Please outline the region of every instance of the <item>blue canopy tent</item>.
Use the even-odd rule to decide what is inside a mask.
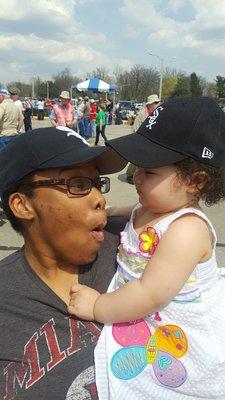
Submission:
[[[110,84],[109,92],[111,93],[115,93],[116,91],[116,85],[114,84]]]
[[[88,79],[76,85],[72,85],[71,88],[73,90],[75,89],[79,91],[91,91],[96,93],[107,92],[115,92],[116,88],[114,84],[109,84],[98,78],[94,77],[89,79]]]
[[[106,99],[107,97],[107,93],[113,93],[115,97],[116,87],[114,84],[109,84],[100,79],[96,77],[92,77],[92,78],[86,80],[76,85],[72,85],[70,89],[72,95],[72,91],[75,90],[85,92],[89,91],[95,93],[102,93],[102,92],[106,93]]]

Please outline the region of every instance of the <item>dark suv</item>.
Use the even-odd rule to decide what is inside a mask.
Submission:
[[[134,109],[135,111],[134,103],[131,101],[124,100],[120,100],[119,103],[119,107],[122,120],[126,120],[134,115]]]

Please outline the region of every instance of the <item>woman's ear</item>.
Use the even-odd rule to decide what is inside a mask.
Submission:
[[[28,197],[24,194],[19,192],[15,192],[9,196],[9,206],[11,210],[16,217],[20,219],[32,220],[34,216],[34,211],[31,203],[29,197]]]

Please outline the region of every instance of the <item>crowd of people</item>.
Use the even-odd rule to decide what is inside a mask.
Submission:
[[[215,102],[208,98],[176,98],[161,102],[157,95],[148,96],[146,107],[140,112],[133,133],[109,141],[105,135],[107,119],[105,104],[88,98],[79,98],[76,107],[71,103],[69,92],[62,91],[57,102],[49,109],[50,128],[29,129],[18,135],[25,117],[24,108],[20,110],[14,90],[0,89],[0,121],[2,121],[0,139],[0,194],[4,211],[13,229],[23,237],[25,246],[0,262],[0,398],[7,400],[119,400],[201,400],[225,400],[225,317],[225,279],[221,274],[216,261],[216,231],[201,207],[202,200],[209,206],[225,199],[225,114]],[[121,171],[129,162],[136,166],[133,177],[139,203],[131,207],[106,207],[105,195],[110,189],[110,179],[107,175]],[[91,137],[93,131],[96,146],[90,146],[84,138]],[[100,134],[107,145],[97,147]]]
[[[20,113],[21,120],[13,131],[14,135],[20,132],[22,127],[26,131],[32,130],[32,119],[35,115],[40,121],[47,117],[49,118],[52,125],[55,126],[64,126],[69,127],[78,131],[80,135],[86,139],[91,137],[96,138],[95,143],[97,146],[100,134],[106,142],[105,129],[106,125],[111,125],[113,120],[113,100],[91,99],[87,96],[71,99],[69,91],[64,90],[60,93],[57,101],[48,99],[45,100],[41,98],[35,99],[25,98],[22,102],[20,99],[20,92],[18,88],[14,87],[10,89],[2,88],[0,91],[4,104],[11,102],[17,107]],[[0,120],[0,122],[4,125],[9,123],[8,118],[5,114]],[[4,128],[2,132],[6,132]]]
[[[80,135],[86,139],[91,137],[95,138],[95,145],[97,145],[99,141],[99,136],[101,135],[106,143],[105,128],[107,124],[112,124],[113,102],[110,100],[99,100],[91,99],[86,95],[83,99],[80,95],[74,105],[70,98],[70,95],[68,91],[62,91],[60,95],[57,103],[53,105],[49,117],[53,126],[58,126],[58,125],[72,128],[78,131]]]

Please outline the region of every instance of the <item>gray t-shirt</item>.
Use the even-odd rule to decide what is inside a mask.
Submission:
[[[94,348],[100,334],[101,328],[100,324],[69,317],[65,304],[34,272],[30,267],[22,249],[0,262],[0,398],[6,400],[94,400],[98,400],[94,378]],[[119,239],[118,235],[124,225],[124,221],[116,219],[109,225],[97,258],[92,265],[80,267],[79,282],[93,287],[102,292],[106,291],[116,268],[115,257]]]

